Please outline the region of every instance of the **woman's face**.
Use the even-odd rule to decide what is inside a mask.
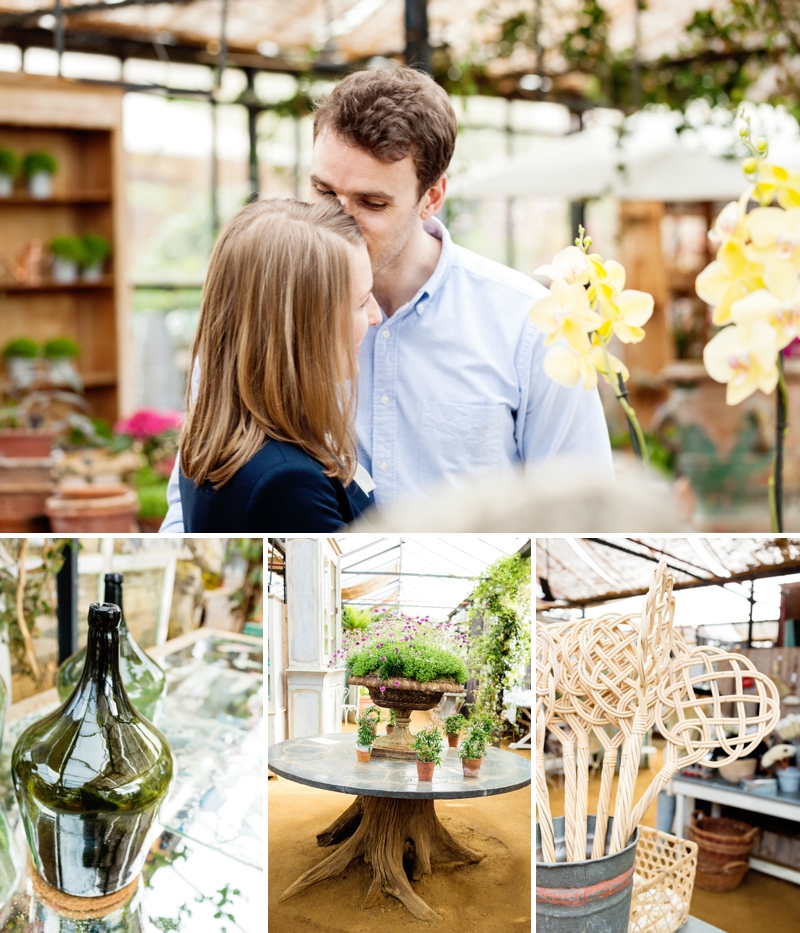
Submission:
[[[370,258],[366,245],[363,244],[351,247],[351,280],[353,287],[353,317],[352,338],[356,355],[360,352],[360,346],[369,326],[378,324],[381,320],[381,312],[372,294],[373,278]]]

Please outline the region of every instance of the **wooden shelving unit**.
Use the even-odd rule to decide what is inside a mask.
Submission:
[[[99,281],[64,284],[52,280],[46,267],[41,284],[35,287],[17,282],[9,273],[0,269],[0,347],[14,337],[27,336],[39,341],[64,336],[76,340],[82,352],[77,364],[86,388],[86,396],[95,414],[113,423],[129,406],[129,368],[123,348],[128,326],[129,296],[125,273],[124,198],[122,160],[122,94],[118,89],[89,86],[66,80],[18,73],[0,75],[0,147],[9,148],[20,154],[43,149],[55,155],[59,168],[53,180],[52,198],[31,199],[20,179],[12,196],[0,199],[0,248],[16,258],[31,240],[39,240],[46,246],[56,236],[98,233],[112,243],[112,257],[107,266],[107,273]]]

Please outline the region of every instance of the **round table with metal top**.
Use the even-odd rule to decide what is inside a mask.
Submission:
[[[343,843],[338,850],[301,876],[280,896],[283,901],[330,877],[341,874],[352,860],[361,856],[372,866],[374,876],[363,906],[370,907],[382,891],[399,899],[417,919],[433,921],[441,919],[413,890],[402,864],[406,842],[411,842],[412,880],[418,880],[438,864],[466,864],[479,862],[481,857],[461,844],[440,824],[434,809],[434,800],[487,796],[516,790],[531,784],[531,763],[524,757],[489,747],[477,778],[464,778],[456,748],[443,748],[441,768],[436,768],[432,781],[419,781],[415,762],[381,758],[359,763],[355,755],[355,733],[337,733],[292,739],[268,747],[268,768],[279,776],[311,786],[356,796],[356,800],[334,823],[316,837],[319,847]]]

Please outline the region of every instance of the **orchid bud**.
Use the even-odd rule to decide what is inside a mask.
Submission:
[[[756,137],[753,141],[754,145],[758,152],[763,153],[767,152],[768,145],[767,140],[762,137]]]
[[[757,166],[757,160],[753,157],[749,157],[743,161],[742,167],[744,172],[749,175],[755,173]]]

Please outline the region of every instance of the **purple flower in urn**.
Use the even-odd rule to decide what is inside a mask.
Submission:
[[[386,687],[382,685],[380,688],[380,690],[383,694],[385,692],[386,688]]]

